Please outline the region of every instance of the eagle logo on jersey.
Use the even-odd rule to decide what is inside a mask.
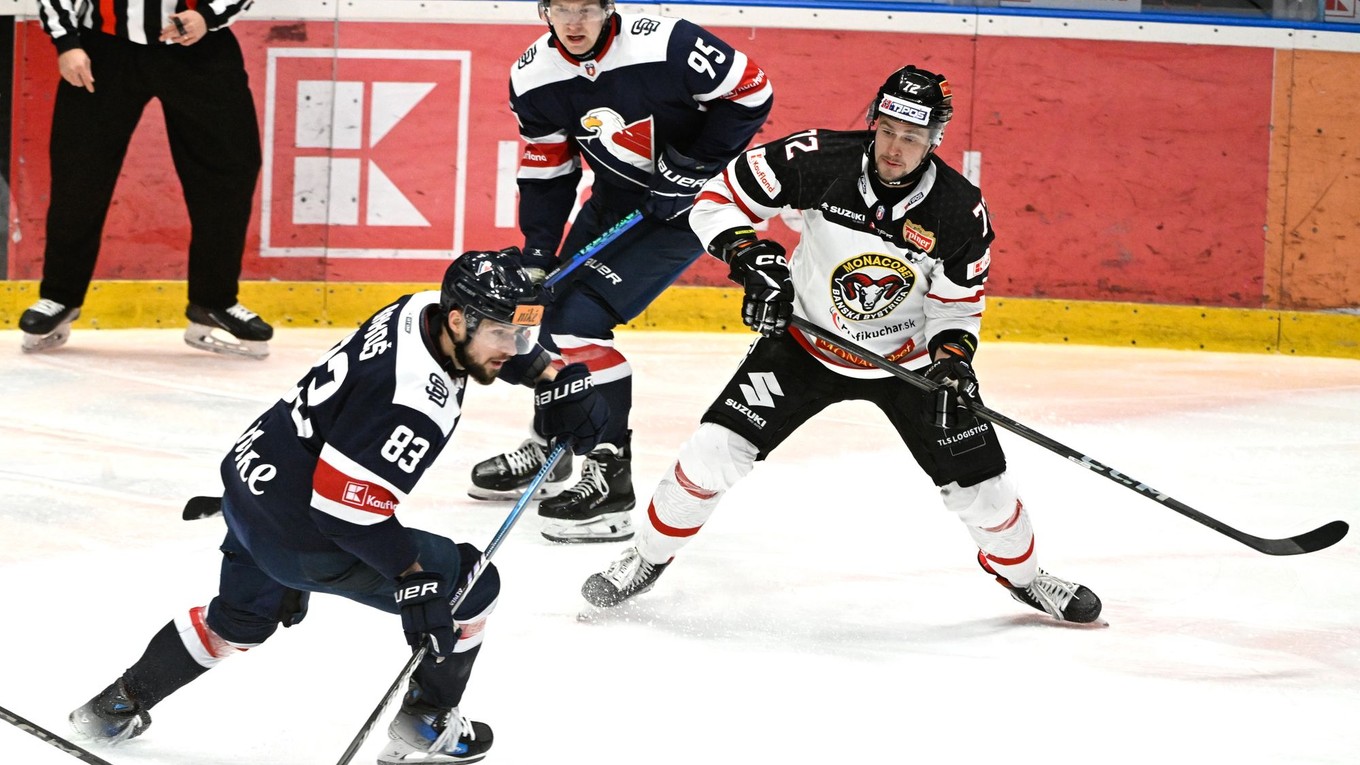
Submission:
[[[831,273],[831,291],[833,304],[842,315],[853,321],[866,321],[880,318],[890,313],[906,299],[916,281],[916,274],[906,263],[883,254],[865,253],[841,262]]]
[[[628,124],[614,109],[604,107],[590,110],[579,121],[589,133],[577,140],[595,140],[611,155],[619,160],[649,173],[653,171],[653,128],[651,116]]]

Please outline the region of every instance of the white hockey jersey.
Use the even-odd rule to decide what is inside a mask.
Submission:
[[[910,370],[929,365],[929,341],[943,330],[961,330],[979,336],[994,231],[980,190],[932,153],[917,185],[896,202],[880,201],[870,181],[872,132],[810,130],[750,149],[739,156],[703,187],[689,221],[706,248],[720,233],[769,219],[788,207],[801,213],[801,239],[788,260],[795,291],[794,314]],[[828,368],[849,376],[870,378],[888,375],[867,361],[790,327],[789,333]]]

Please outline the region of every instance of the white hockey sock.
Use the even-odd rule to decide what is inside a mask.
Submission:
[[[648,507],[646,524],[642,524],[636,546],[642,558],[652,563],[666,563],[695,535],[715,510],[724,492],[751,471],[758,450],[753,444],[724,427],[711,423],[704,423],[681,449],[679,458],[668,475],[661,480]]]
[[[211,668],[221,661],[237,653],[256,647],[259,643],[244,644],[230,642],[218,635],[206,622],[206,607],[199,606],[177,615],[174,619],[175,627],[183,644],[193,659],[202,667]]]
[[[1034,553],[1034,536],[1030,520],[1013,481],[1005,473],[972,486],[962,488],[955,482],[941,488],[941,495],[947,508],[956,513],[981,551],[989,566],[1013,585],[1023,587],[1032,582],[1037,572],[1037,557]]]

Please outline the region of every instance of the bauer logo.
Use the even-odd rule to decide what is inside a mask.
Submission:
[[[269,48],[268,56],[261,222],[261,254],[265,257],[424,259],[449,259],[464,249],[465,197],[470,88],[469,51]]]

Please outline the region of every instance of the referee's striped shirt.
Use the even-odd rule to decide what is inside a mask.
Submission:
[[[159,44],[160,31],[170,24],[169,14],[192,10],[201,13],[210,31],[233,23],[239,13],[253,5],[253,0],[38,0],[40,19],[60,52],[82,47],[79,38],[81,30],[95,30],[142,44]]]

